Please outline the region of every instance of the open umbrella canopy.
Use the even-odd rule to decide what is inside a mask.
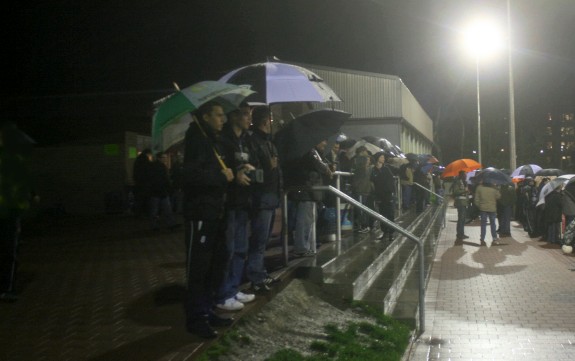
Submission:
[[[444,171],[441,176],[442,178],[453,177],[458,176],[459,172],[463,171],[467,172],[481,168],[481,164],[476,161],[472,159],[459,159],[450,163],[446,166]]]
[[[287,161],[299,158],[308,152],[315,146],[321,142],[338,133],[344,122],[351,117],[351,114],[343,111],[326,109],[320,109],[303,114],[293,120],[277,132],[274,140],[280,157],[283,161]]]
[[[496,185],[511,184],[512,180],[510,176],[498,169],[489,167],[477,172],[475,176],[476,180],[480,182],[493,184]]]
[[[357,149],[362,146],[366,148],[372,155],[384,151],[381,148],[363,139],[362,139],[358,141],[346,152],[346,156],[350,159],[354,157]]]
[[[391,157],[393,158],[386,159],[386,163],[396,168],[402,167],[401,166],[401,165],[410,163],[408,162],[410,161],[406,158],[396,157]]]
[[[569,183],[571,179],[575,179],[575,174],[570,174],[568,175],[563,175],[550,180],[548,183],[543,186],[539,194],[539,198],[537,204],[537,206],[541,205],[545,203],[545,197],[550,194],[553,190],[564,187]]]
[[[560,176],[564,174],[563,170],[555,168],[546,168],[540,170],[535,173],[535,176]]]
[[[292,102],[316,102],[341,101],[338,95],[325,83],[321,77],[311,71],[300,66],[290,64],[275,62],[265,62],[250,65],[233,70],[222,77],[220,81],[233,84],[249,84],[257,93],[247,99],[249,101],[254,101],[263,102],[269,104],[273,103]]]
[[[535,164],[526,164],[520,166],[514,170],[511,174],[512,179],[513,178],[523,178],[526,176],[534,176],[535,174],[536,173],[542,169],[543,168]]]
[[[400,157],[402,156],[402,152],[398,147],[394,145],[388,140],[384,138],[380,138],[373,136],[364,136],[363,139],[370,143],[375,145],[383,150],[387,155],[387,156]]]
[[[167,138],[172,139],[179,139],[177,133],[184,129],[184,132],[192,118],[187,114],[194,111],[202,105],[210,101],[214,100],[221,104],[226,113],[237,108],[240,103],[248,96],[254,93],[248,86],[239,86],[217,81],[204,81],[192,85],[155,102],[156,109],[152,121],[152,138],[154,146],[158,148],[166,149],[170,146],[161,142]]]
[[[430,163],[432,164],[439,163],[439,160],[434,156],[430,154],[419,154],[418,156],[418,160],[420,164]]]

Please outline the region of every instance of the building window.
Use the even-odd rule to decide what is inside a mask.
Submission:
[[[545,134],[549,136],[553,135],[552,134],[552,128],[549,126],[547,126],[545,130]]]
[[[567,126],[565,127],[561,127],[561,136],[563,137],[567,136],[571,136],[575,135],[575,127],[571,126]]]

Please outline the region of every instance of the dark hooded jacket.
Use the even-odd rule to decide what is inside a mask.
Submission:
[[[222,157],[223,162],[227,161],[221,142],[210,126],[200,119],[205,136],[196,122],[191,123],[185,138],[185,148],[183,169],[184,207],[184,216],[190,220],[214,220],[221,219],[224,214],[224,204],[228,183],[214,152],[214,148]]]

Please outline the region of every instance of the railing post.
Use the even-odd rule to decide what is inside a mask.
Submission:
[[[283,247],[284,265],[287,266],[289,262],[289,257],[288,244],[289,240],[288,221],[288,196],[289,190],[286,190],[283,195],[282,206],[282,223],[283,243]]]
[[[341,237],[341,202],[339,197],[336,197],[336,242],[341,242],[342,238]],[[338,171],[334,172],[336,177],[336,187],[339,191],[341,188],[341,175]]]

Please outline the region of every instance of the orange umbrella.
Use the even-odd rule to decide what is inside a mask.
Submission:
[[[462,171],[469,172],[473,170],[479,169],[483,166],[476,161],[471,159],[459,159],[452,162],[446,166],[444,171],[441,176],[442,178],[453,177],[458,176],[459,172]]]

